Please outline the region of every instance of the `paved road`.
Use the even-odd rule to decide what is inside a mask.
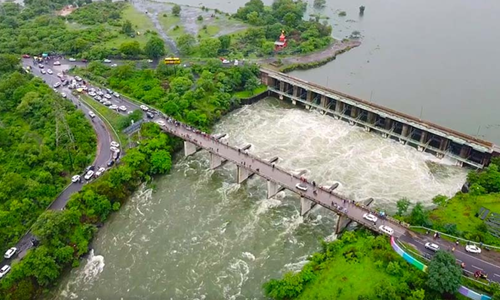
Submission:
[[[284,187],[299,194],[303,197],[308,199],[336,213],[340,212],[337,207],[342,207],[347,210],[347,216],[358,223],[373,230],[378,231],[378,227],[382,225],[387,225],[393,229],[395,237],[415,246],[420,252],[432,255],[433,253],[424,247],[425,243],[431,240],[445,250],[451,249],[453,243],[440,239],[436,241],[430,237],[412,232],[402,225],[380,217],[375,224],[363,218],[363,215],[369,211],[365,208],[354,204],[349,200],[338,194],[329,192],[322,189],[316,189],[317,193],[312,193],[315,189],[311,182],[304,182],[298,177],[285,170],[278,167],[273,167],[273,164],[242,151],[238,151],[238,148],[228,145],[214,138],[192,130],[182,125],[178,125],[164,118],[166,125],[161,127],[166,131],[209,151],[223,158],[249,170],[254,173],[266,179],[279,184]],[[489,279],[500,282],[500,266],[497,265],[499,260],[490,258],[498,253],[491,253],[491,256],[486,257],[486,253],[479,255],[470,254],[465,251],[463,246],[458,246],[454,253],[459,263],[464,262],[468,271],[473,272],[477,270],[481,270],[489,275]],[[307,191],[298,190],[296,186],[299,182],[307,186]]]
[[[97,136],[97,155],[93,164],[97,168],[102,166],[106,167],[107,162],[111,159],[112,155],[110,150],[111,134],[107,129],[103,121],[97,115],[93,120],[87,113],[91,110],[83,104],[78,105],[79,102],[77,98],[72,95],[70,90],[66,87],[59,87],[60,93],[65,92],[69,101],[72,101],[77,107],[83,111],[93,126]],[[74,183],[68,186],[54,201],[49,207],[50,210],[60,210],[64,208],[72,194],[81,190],[86,182],[82,181],[82,183]],[[12,259],[5,259],[0,263],[0,267],[6,264],[10,264],[12,260],[23,257],[29,249],[33,247],[31,240],[35,237],[29,232],[22,237],[16,245],[18,252]],[[31,59],[23,59],[23,66],[32,66],[33,74],[42,78],[50,86],[61,80],[55,75],[63,68],[59,67],[54,67],[53,70],[55,71],[53,75],[41,74],[39,68],[35,65],[34,67]],[[50,68],[48,65],[46,68]],[[81,175],[83,175],[83,169]]]

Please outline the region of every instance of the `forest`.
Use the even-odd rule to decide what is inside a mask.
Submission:
[[[58,95],[40,79],[24,72],[20,67],[18,56],[1,54],[0,59],[0,215],[0,251],[3,252],[17,241],[70,181],[70,177],[81,170],[93,161],[95,155],[96,143],[95,133],[83,114],[67,101]]]

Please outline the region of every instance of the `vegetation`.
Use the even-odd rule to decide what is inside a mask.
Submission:
[[[461,278],[462,272],[459,266],[457,265],[455,257],[450,253],[441,250],[436,253],[433,257],[428,267],[428,274],[427,285],[432,289],[441,294],[452,294],[457,291],[461,284]]]
[[[176,4],[172,7],[172,14],[177,17],[181,16],[180,15],[181,9],[180,5]]]
[[[79,172],[87,165],[93,161],[96,147],[95,133],[82,113],[75,110],[74,106],[56,94],[38,78],[21,71],[18,57],[11,55],[0,55],[0,203],[0,252],[4,252],[7,248],[13,246],[69,182],[74,172]]]
[[[257,66],[252,65],[224,68],[218,59],[209,60],[203,65],[195,65],[190,68],[160,64],[156,70],[145,69],[140,71],[131,64],[127,64],[112,68],[98,62],[93,62],[89,64],[87,69],[78,69],[74,71],[82,76],[105,85],[124,94],[157,108],[181,121],[208,131],[210,125],[233,106],[239,104],[238,97],[232,97],[234,93],[252,87],[246,83],[257,83],[257,87],[253,86],[256,90],[258,86],[258,81],[256,77],[259,71]]]

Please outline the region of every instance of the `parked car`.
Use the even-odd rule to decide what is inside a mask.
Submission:
[[[114,97],[119,98],[120,98],[120,95],[118,93],[114,92],[113,95]]]
[[[115,67],[119,66],[115,63],[116,64],[111,64],[111,67]]]
[[[55,88],[57,88],[61,86],[61,83],[60,82],[56,82],[53,86]]]
[[[479,254],[481,253],[481,249],[477,246],[472,244],[470,245],[466,245],[465,249],[466,251],[472,253]]]
[[[95,96],[94,99],[99,102],[103,101],[101,100],[103,99],[99,96]]]
[[[46,71],[43,69],[40,70],[41,74],[46,74]]]
[[[153,63],[153,60],[149,59],[146,61],[149,63]]]
[[[102,168],[99,168],[97,172],[95,173],[95,177],[98,177],[104,173],[106,169],[104,167],[100,167]]]
[[[106,94],[103,96],[107,99],[111,99],[112,98],[110,94]]]
[[[87,167],[85,171],[88,172],[89,170],[93,170],[91,171],[95,170],[95,167],[92,165],[91,165]]]
[[[128,110],[127,109],[126,106],[121,106],[120,105],[119,110],[124,112]]]
[[[42,69],[44,68],[44,65],[42,64],[38,64],[38,67]]]
[[[114,141],[113,141],[109,144],[113,147],[118,147],[116,148],[120,147],[120,144],[118,142]]]
[[[65,86],[69,84],[69,81],[67,80],[63,80],[62,83],[63,86]]]
[[[62,64],[58,61],[56,61],[52,64],[55,66],[59,66]]]
[[[57,73],[57,77],[62,78],[65,76],[61,73]]]
[[[147,118],[152,119],[155,117],[153,113],[149,112],[146,113]]]
[[[113,110],[117,110],[118,108],[118,106],[116,105],[111,105],[109,108]]]
[[[440,249],[438,245],[433,243],[428,242],[425,244],[425,248],[429,249],[430,250],[435,252],[439,250]]]
[[[110,149],[110,151],[115,152],[113,153],[119,152],[121,152],[119,151],[121,150],[116,147],[111,146]]]
[[[81,59],[81,63],[82,62],[86,63],[87,61],[87,59]]]
[[[80,181],[80,175],[74,175],[72,178],[72,182],[75,183]]]
[[[15,247],[11,247],[13,248],[8,249],[4,255],[4,258],[9,259],[17,252],[17,248]]]
[[[157,120],[155,121],[158,125],[162,126],[165,126],[167,124],[162,120]]]
[[[114,165],[114,161],[112,160],[111,160],[107,162],[107,166],[110,167]]]
[[[143,111],[147,111],[150,109],[145,105],[140,105],[140,107]]]
[[[387,226],[383,225],[382,224],[379,228],[381,231],[387,234],[392,236],[394,232],[395,231],[391,228]]]
[[[30,58],[30,55],[26,54],[23,54],[22,57],[25,58]]]
[[[75,62],[77,60],[74,58],[69,58],[70,63],[71,62]]]
[[[109,101],[105,101],[102,103],[106,106],[110,106],[113,104]]]
[[[2,278],[10,271],[11,267],[8,265],[4,265],[0,270],[0,278]]]
[[[95,116],[96,116],[94,112],[90,111],[88,112],[90,113],[88,113],[91,118],[95,118]]]
[[[75,76],[75,80],[78,82],[82,81],[82,78],[78,76]]]
[[[54,72],[50,69],[47,69],[47,74],[52,75],[53,73]]]
[[[94,171],[90,170],[89,170],[84,177],[87,181],[89,180],[93,177],[94,173]]]
[[[107,59],[104,59],[104,63],[111,63],[111,60]]]
[[[363,216],[363,218],[369,221],[373,222],[377,222],[378,218],[374,215],[370,213],[365,213]]]
[[[307,186],[301,183],[297,183],[295,187],[300,190],[303,191],[307,191],[308,187],[307,189]]]
[[[63,98],[67,98],[67,95],[65,93],[61,93],[61,95]]]

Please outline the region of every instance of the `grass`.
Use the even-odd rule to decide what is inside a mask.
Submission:
[[[111,131],[115,139],[119,140],[122,145],[123,141],[127,141],[127,136],[122,131],[118,129],[120,124],[125,117],[101,104],[86,95],[80,95],[80,99],[95,111],[105,117],[108,122],[109,120],[109,124],[114,130]],[[118,137],[115,133],[116,130]]]
[[[159,21],[164,31],[168,31],[177,25],[181,26],[180,25],[180,18],[172,15],[167,15],[167,17],[159,16]]]
[[[240,91],[235,93],[234,95],[236,98],[243,99],[249,98],[253,96],[261,93],[267,90],[267,86],[266,85],[262,85],[253,91],[253,93],[249,91]]]
[[[142,48],[144,47],[149,39],[149,35],[146,34],[147,30],[154,31],[154,25],[147,15],[138,11],[131,5],[127,5],[123,12],[123,20],[129,20],[132,24],[132,26],[136,34],[135,38],[128,37],[123,34],[119,34],[117,37],[106,42],[105,45],[112,48],[117,48],[124,42],[133,40],[138,41]]]
[[[200,29],[198,32],[199,37],[200,35],[200,39],[206,38],[210,38],[215,36],[216,34],[220,32],[220,27],[219,27],[216,25],[207,25],[207,28],[205,29]]]
[[[176,28],[175,27],[171,29],[167,32],[167,35],[175,41],[178,37],[186,33],[183,26],[178,26],[180,27]]]

